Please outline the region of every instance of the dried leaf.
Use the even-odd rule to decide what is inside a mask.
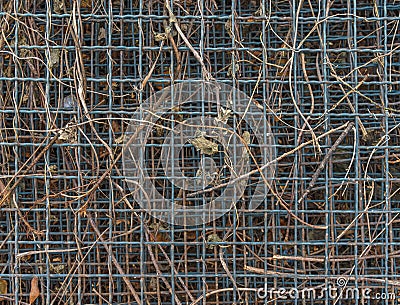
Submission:
[[[82,0],[81,3],[81,7],[84,8],[91,8],[92,6],[92,0]]]
[[[235,78],[238,73],[240,69],[239,63],[238,65],[236,62],[233,69],[233,62],[229,67],[227,73],[227,77],[233,77]]]
[[[203,134],[201,133],[197,135],[196,138],[190,140],[190,142],[196,149],[201,151],[201,153],[210,155],[214,154],[218,152],[218,144],[205,138]]]
[[[2,200],[3,204],[10,204],[12,201],[12,197],[8,190],[7,190],[6,186],[2,181],[0,178],[0,193],[4,194],[3,195],[3,196],[7,196],[7,200],[6,198],[3,202]],[[2,205],[0,202],[0,206]]]
[[[216,118],[215,119],[216,122],[221,122],[225,124],[227,124],[227,123],[229,119],[232,115],[232,110],[228,108],[226,109],[225,109],[222,107],[221,107],[219,112],[218,113],[218,117]]]
[[[54,12],[58,14],[62,14],[64,9],[64,5],[63,0],[54,0],[53,5]]]
[[[60,61],[60,57],[61,53],[60,49],[54,49],[50,50],[50,58],[48,64],[49,68],[57,67]]]
[[[54,262],[62,262],[62,258],[60,257],[56,257],[51,261]]]
[[[249,132],[248,131],[244,131],[242,135],[242,137],[244,144],[249,145],[250,145],[251,141],[251,137]],[[248,159],[249,155],[249,151],[246,149],[248,148],[244,148],[242,155],[242,158],[247,159]],[[241,180],[244,181],[246,180]],[[247,185],[247,182],[246,183]]]
[[[169,235],[165,232],[159,232],[161,231],[165,231],[168,229],[165,227],[160,223],[153,223],[148,227],[154,230],[154,232],[150,232],[150,241],[155,242],[168,242],[171,240]]]
[[[58,170],[58,166],[56,165],[51,165],[50,164],[49,169],[50,174],[55,175],[57,174]]]
[[[248,131],[244,131],[242,135],[242,136],[244,143],[247,143],[245,144],[250,145],[251,141],[250,137],[250,133]]]
[[[169,36],[165,33],[156,33],[155,31],[154,36],[154,40],[158,42],[161,41],[166,40],[168,37]]]
[[[174,32],[170,26],[166,26],[164,29],[166,30],[162,33],[163,32],[159,32],[161,33],[155,32],[154,33],[153,32],[155,41],[159,42],[160,41],[167,40],[169,36],[169,35],[176,36],[175,30]]]
[[[33,277],[31,281],[31,288],[29,296],[29,304],[33,304],[35,301],[40,295],[40,293],[38,285],[38,279],[37,277]]]
[[[6,280],[0,279],[0,295],[3,295],[7,294],[8,288],[8,282]],[[0,297],[0,301],[4,300],[4,299]]]
[[[76,123],[73,121],[72,121],[68,123],[67,124],[64,129],[60,130],[59,133],[59,140],[63,141],[64,142],[73,144],[77,143],[77,132]]]
[[[101,40],[106,38],[106,32],[105,28],[101,28],[99,29],[98,40]]]
[[[50,264],[50,271],[53,273],[58,274],[62,274],[66,267],[66,266],[62,264],[58,265],[56,265]]]
[[[230,18],[226,21],[225,25],[225,29],[230,37],[231,38],[233,38],[232,23],[231,16],[229,16]]]
[[[216,234],[210,234],[207,239],[207,243],[210,243],[210,242],[215,243],[222,242],[223,240]],[[207,247],[207,248],[211,249],[215,249],[213,248],[216,247],[216,245],[210,244],[208,244]]]

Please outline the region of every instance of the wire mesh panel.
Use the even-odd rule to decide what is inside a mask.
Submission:
[[[383,304],[398,304],[400,241],[400,132],[399,128],[400,98],[400,3],[395,0],[328,1],[254,0],[174,0],[14,0],[0,2],[0,127],[1,131],[0,228],[0,304]],[[193,140],[175,154],[163,155],[166,135],[195,114],[237,123],[242,144],[253,153],[248,156],[253,175],[246,176],[243,192],[220,218],[194,226],[174,225],[152,217],[129,186],[129,177],[123,169],[123,155],[133,114],[144,107],[155,94],[172,85],[191,84],[196,80],[217,81],[243,92],[248,98],[248,103],[263,114],[263,126],[270,126],[273,143],[275,171],[273,179],[262,179],[264,149],[251,128],[235,112],[221,112],[199,99],[179,108],[171,99],[171,107],[150,126],[149,137],[141,144],[145,149],[145,169],[160,196],[178,204],[190,196],[162,170],[161,164],[176,161],[187,177],[197,177],[206,167],[214,194],[201,193],[191,202],[195,206],[225,194],[219,188],[235,172],[230,171],[221,145],[206,134],[197,135],[204,141],[200,148]],[[256,209],[248,208],[256,184],[262,185],[265,197]]]

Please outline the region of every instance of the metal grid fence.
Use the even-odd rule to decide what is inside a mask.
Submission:
[[[0,303],[9,304],[390,304],[398,304],[400,241],[399,209],[400,161],[399,121],[400,103],[400,3],[396,0],[338,0],[334,1],[258,0],[185,0],[181,1],[141,0],[0,0],[0,126],[1,130]],[[124,134],[132,112],[152,94],[172,84],[206,77],[205,70],[213,78],[239,88],[261,107],[272,128],[279,160],[271,189],[262,205],[251,212],[240,206],[211,223],[189,228],[167,225],[151,217],[132,200],[121,167],[121,155]],[[337,283],[344,278],[348,287],[372,290],[371,299],[324,296],[311,299],[273,294],[264,299],[257,295],[256,289],[318,289]],[[197,154],[188,148],[193,164],[185,164],[195,171]],[[171,23],[172,12],[182,33],[178,32]],[[379,299],[375,293],[386,293],[388,297]]]

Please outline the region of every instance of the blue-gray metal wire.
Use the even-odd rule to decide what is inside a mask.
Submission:
[[[186,0],[182,1],[146,0],[13,0],[0,2],[0,148],[0,304],[309,304],[398,304],[400,240],[400,134],[399,129],[400,99],[400,2],[393,0],[357,0],[315,1],[277,0]],[[134,201],[123,176],[121,156],[125,132],[134,112],[153,94],[170,85],[204,78],[211,78],[238,88],[252,98],[251,102],[266,115],[263,125],[272,127],[278,160],[274,182],[265,186],[266,199],[255,211],[245,209],[260,175],[250,176],[245,194],[228,213],[212,222],[190,228],[169,225],[154,219]],[[156,189],[171,200],[179,201],[187,195],[163,175],[160,157],[167,128],[194,115],[211,115],[214,110],[201,103],[174,110],[172,101],[171,112],[159,120],[146,147],[147,174],[153,177]],[[189,142],[179,154],[181,167],[192,177],[197,173],[201,154]],[[253,170],[264,156],[254,140],[249,146],[254,154]],[[217,164],[224,164],[224,154],[216,153],[213,158]],[[236,127],[251,134],[250,127],[243,124]],[[350,122],[355,126],[343,133]],[[229,178],[229,170],[220,177]]]

